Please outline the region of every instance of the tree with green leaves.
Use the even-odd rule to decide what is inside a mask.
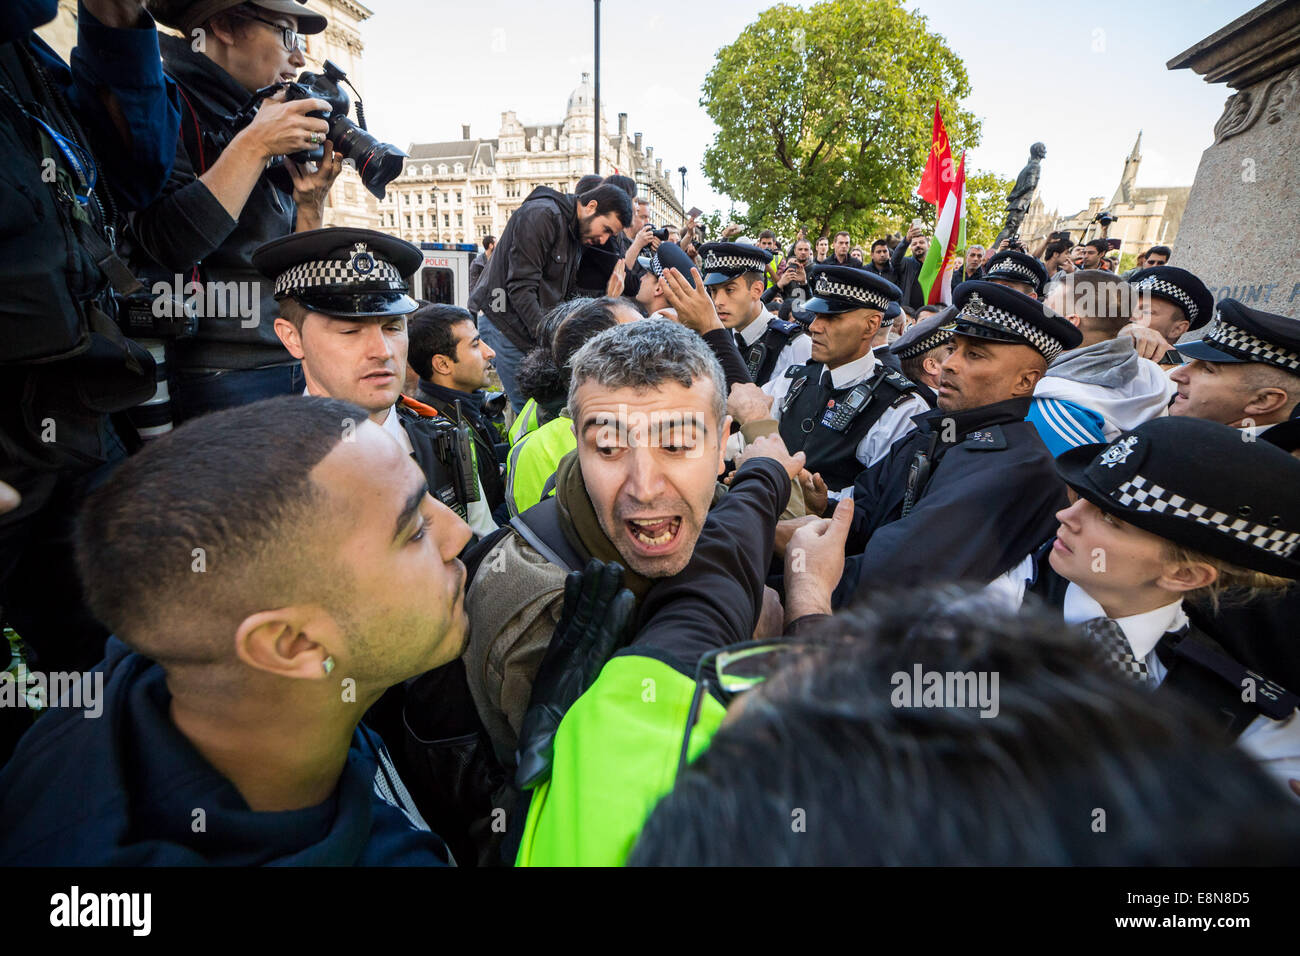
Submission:
[[[800,225],[813,237],[844,228],[860,239],[881,235],[918,215],[932,225],[935,209],[913,195],[929,154],[934,103],[938,101],[956,160],[979,142],[979,119],[958,105],[971,91],[964,64],[939,35],[930,31],[926,17],[904,9],[900,0],[824,0],[805,10],[784,3],[762,11],[734,42],[719,51],[716,64],[705,79],[701,103],[719,129],[704,156],[704,171],[715,189],[749,205],[744,225],[769,227],[791,237]],[[991,174],[968,172],[969,241],[976,241],[976,224],[999,220],[1005,199],[988,195],[1006,182]]]

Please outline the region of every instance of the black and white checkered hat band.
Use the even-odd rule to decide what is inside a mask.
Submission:
[[[1064,345],[1049,334],[1025,321],[1012,313],[992,305],[986,301],[978,293],[972,293],[956,317],[972,321],[976,324],[985,325],[1016,335],[1024,339],[1034,348],[1040,352],[1049,363],[1065,351]]]
[[[767,263],[753,258],[741,256],[721,256],[710,254],[704,258],[703,268],[706,273],[723,271],[758,272],[765,271]]]
[[[1111,497],[1124,507],[1134,507],[1140,511],[1155,512],[1181,518],[1188,518],[1235,538],[1259,550],[1285,558],[1292,556],[1300,542],[1300,532],[1274,528],[1252,523],[1187,499],[1158,485],[1141,475],[1135,475],[1112,492]]]
[[[863,307],[885,310],[892,300],[888,296],[870,289],[863,288],[845,283],[834,281],[824,275],[819,275],[815,283],[814,295],[820,297],[830,296],[855,301],[861,303]]]
[[[1040,279],[1033,270],[1021,263],[1010,260],[1003,260],[992,267],[986,275],[985,279],[1009,279],[1013,281],[1024,281],[1036,287]]]
[[[648,267],[651,273],[657,277],[662,277],[664,272],[664,268],[657,255],[652,253],[648,260]]]
[[[376,260],[372,269],[367,274],[356,271],[349,260],[320,260],[306,262],[293,266],[278,277],[275,286],[275,295],[325,286],[335,287],[351,285],[364,285],[371,287],[366,291],[373,291],[387,281],[394,290],[405,290],[405,284],[399,271],[390,263]]]
[[[950,341],[955,333],[950,329],[941,328],[911,344],[897,353],[899,358],[911,358],[925,353]]]
[[[1204,333],[1202,341],[1213,347],[1220,347],[1232,353],[1248,356],[1250,361],[1256,361],[1273,365],[1294,372],[1300,372],[1300,354],[1286,350],[1225,321],[1220,313],[1216,313],[1214,320]]]
[[[1197,320],[1199,310],[1192,296],[1179,286],[1165,280],[1153,277],[1147,277],[1136,283],[1136,288],[1140,291],[1147,291],[1159,294],[1172,299],[1180,304],[1189,321],[1194,324]]]

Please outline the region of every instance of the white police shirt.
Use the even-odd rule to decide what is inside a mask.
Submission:
[[[1285,720],[1276,721],[1260,714],[1251,722],[1237,739],[1237,744],[1269,773],[1279,780],[1288,793],[1295,795],[1288,785],[1290,779],[1300,779],[1300,712],[1294,710]],[[1157,686],[1164,681],[1167,671],[1154,649],[1166,632],[1181,630],[1188,622],[1181,600],[1146,613],[1115,619],[1129,642],[1134,657],[1142,659],[1151,678]],[[1077,585],[1069,583],[1063,601],[1063,616],[1066,624],[1077,625],[1094,618],[1107,616],[1102,606]]]
[[[914,391],[901,404],[887,409],[858,444],[854,455],[865,469],[884,457],[894,443],[916,427],[911,417],[930,411],[930,406]],[[836,389],[849,388],[869,378],[875,371],[879,361],[871,350],[862,357],[829,371],[831,386]],[[773,397],[772,417],[780,421],[781,405],[794,381],[783,374],[779,377],[773,377],[762,390]],[[839,497],[852,491],[852,485],[844,489],[829,489]]]
[[[791,365],[808,363],[811,356],[811,337],[805,333],[797,336],[783,347],[776,360],[769,381],[784,378],[785,372]],[[770,320],[775,316],[764,308],[751,322],[742,329],[732,330],[739,338],[737,345],[743,361],[748,350],[757,343],[768,329]]]

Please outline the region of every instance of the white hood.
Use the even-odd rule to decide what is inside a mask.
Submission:
[[[1146,421],[1164,414],[1177,389],[1160,365],[1137,355],[1132,337],[1120,337],[1064,353],[1053,362],[1035,390],[1033,397],[1073,402],[1103,416],[1105,436],[1108,441]]]

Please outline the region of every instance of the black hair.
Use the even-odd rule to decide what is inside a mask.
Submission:
[[[1110,249],[1108,240],[1100,238],[1096,238],[1090,241],[1085,245],[1096,249],[1103,257]]]
[[[1055,255],[1063,254],[1067,252],[1073,247],[1073,243],[1066,239],[1056,239],[1047,243],[1044,249],[1043,258],[1044,261]]]
[[[174,660],[208,660],[225,656],[228,647],[213,647],[203,628],[232,627],[250,613],[290,604],[306,595],[318,600],[315,589],[323,579],[319,568],[304,563],[305,540],[318,522],[310,517],[321,492],[309,474],[345,438],[367,420],[367,413],[351,403],[329,398],[284,396],[204,415],[151,442],[116,469],[106,483],[89,495],[75,525],[75,552],[83,593],[94,616],[127,644],[164,664]]]
[[[600,216],[612,213],[618,218],[624,228],[630,225],[634,214],[631,199],[620,187],[603,182],[585,191],[579,191],[576,197],[579,204],[584,205],[591,202],[596,202],[595,215]]]
[[[595,174],[586,174],[579,179],[575,187],[575,194],[578,194],[589,191],[604,182],[604,178]]]
[[[491,247],[495,245],[497,240],[495,236],[491,235],[486,235],[482,241],[482,247],[485,252]]]
[[[568,365],[573,354],[594,336],[618,324],[612,309],[613,301],[606,296],[599,299],[576,299],[576,304],[555,316],[549,327],[539,331],[540,345],[525,355],[516,376],[518,388],[525,398],[530,398],[553,415],[564,403],[568,395],[570,376]]]
[[[1121,865],[1293,865],[1300,860],[1300,818],[1293,801],[1247,754],[1226,745],[1211,721],[1182,697],[1151,693],[1102,669],[1086,641],[1063,627],[1058,616],[1027,610],[1014,617],[978,594],[943,588],[872,597],[871,606],[849,609],[825,623],[820,639],[735,703],[728,721],[650,815],[628,860],[632,865]],[[920,696],[932,683],[937,674],[941,700]]]
[[[772,230],[768,229],[764,229],[759,235],[758,239],[776,239],[775,234]]]
[[[1170,247],[1162,245],[1155,245],[1142,254],[1141,258],[1144,260],[1148,257],[1153,254],[1163,255],[1167,260],[1171,255],[1171,251]]]
[[[474,315],[467,310],[453,305],[432,303],[425,300],[419,300],[420,306],[408,321],[408,364],[423,380],[432,380],[432,360],[435,355],[443,355],[455,362],[458,338],[454,326],[462,322],[474,323]]]
[[[621,189],[635,202],[637,198],[637,186],[635,181],[630,177],[619,174],[614,174],[604,178],[604,183],[615,186]]]
[[[871,246],[871,250],[874,251],[874,249],[880,246],[884,246],[888,249],[888,242],[883,237],[878,239],[874,240]]]

